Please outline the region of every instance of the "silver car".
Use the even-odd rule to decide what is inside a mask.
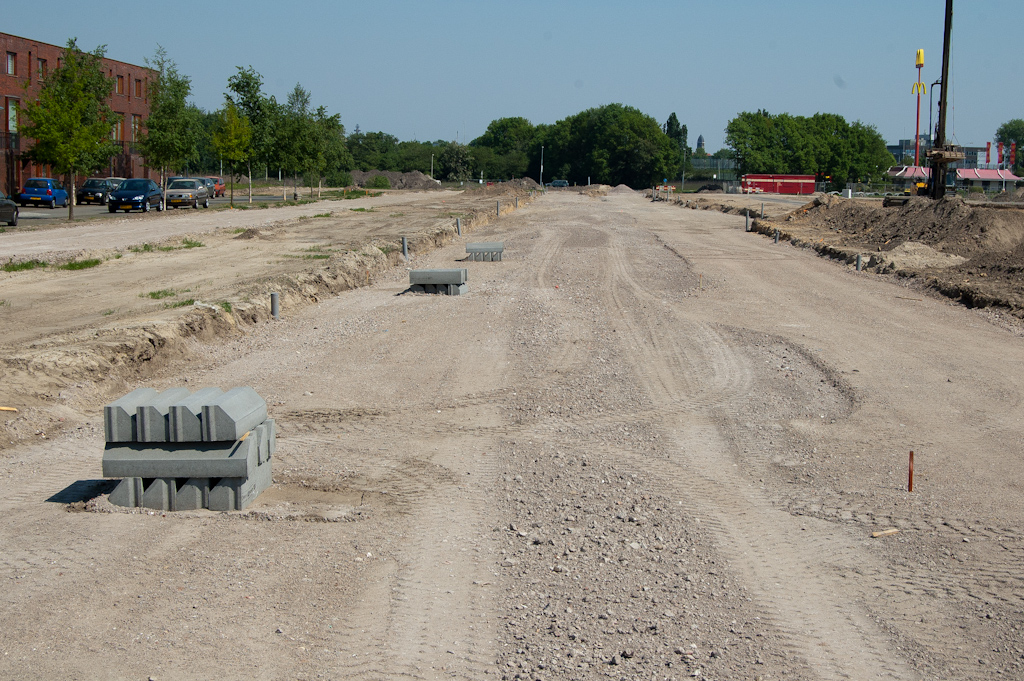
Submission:
[[[185,178],[186,179],[175,179],[167,187],[166,204],[168,208],[187,207],[198,208],[201,203],[205,209],[210,206],[210,195],[205,184],[202,180]]]

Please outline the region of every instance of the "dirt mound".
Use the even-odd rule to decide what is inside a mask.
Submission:
[[[613,187],[609,190],[609,193],[617,194],[634,193],[636,191],[624,184],[620,184]]]
[[[392,189],[405,189],[418,190],[438,188],[441,183],[418,171],[403,173],[392,171],[380,171],[376,170],[364,171],[355,170],[351,172],[354,183],[359,186],[364,186],[369,179],[375,176],[382,175],[388,179]]]
[[[992,202],[1024,202],[1024,188],[1015,190],[1003,191],[992,198]]]

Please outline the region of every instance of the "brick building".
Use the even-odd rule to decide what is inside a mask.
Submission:
[[[63,47],[40,42],[4,33],[0,33],[0,122],[0,141],[2,145],[0,156],[0,189],[9,194],[19,192],[23,181],[29,177],[51,175],[48,168],[31,162],[24,158],[24,153],[32,144],[18,132],[20,124],[18,106],[37,96],[43,79],[50,70],[59,67]],[[103,59],[104,70],[116,82],[109,103],[113,111],[121,116],[122,120],[112,131],[112,138],[121,145],[122,152],[110,159],[109,167],[99,174],[103,176],[136,177],[149,177],[149,172],[134,145],[149,112],[148,85],[155,73],[148,68],[109,59]]]

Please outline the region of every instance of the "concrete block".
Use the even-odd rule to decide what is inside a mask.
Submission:
[[[466,253],[489,252],[502,252],[504,249],[504,242],[475,242],[475,243],[466,243]]]
[[[169,435],[168,415],[170,406],[189,397],[190,391],[185,388],[172,388],[162,392],[137,407],[137,442],[167,442]]]
[[[258,449],[258,464],[262,465],[267,462],[271,458],[276,447],[276,424],[273,419],[269,419],[253,430],[253,437],[257,437]]]
[[[266,420],[268,414],[266,403],[251,387],[236,387],[221,395],[215,402],[202,407],[202,419],[203,440],[209,442],[219,442],[234,441]]]
[[[209,506],[210,510],[219,511],[242,510],[248,506],[260,493],[272,484],[272,476],[271,465],[269,462],[258,467],[249,478],[223,478],[210,490]]]
[[[175,404],[171,405],[168,412],[169,432],[168,442],[203,442],[201,423],[201,417],[202,407],[216,401],[224,392],[219,388],[212,387],[202,389]]]
[[[158,478],[151,481],[144,491],[141,504],[143,507],[157,510],[174,511],[174,500],[176,493],[176,482],[174,478]]]
[[[410,285],[464,284],[468,281],[468,270],[464,268],[459,268],[455,269],[434,269],[414,270],[410,271]]]
[[[158,394],[156,390],[151,388],[139,388],[104,407],[105,442],[131,442],[136,440],[136,415],[138,407]]]
[[[447,295],[463,295],[467,293],[467,284],[463,283],[458,285],[454,284],[449,284],[446,291]]]
[[[129,443],[125,444],[113,443],[107,445],[102,458],[102,469],[104,477],[183,478],[247,477],[258,465],[259,447],[256,439],[251,436],[245,440],[228,443],[203,443],[195,444],[173,443]]]
[[[178,511],[187,510],[195,510],[209,507],[209,498],[211,487],[211,482],[209,478],[190,478],[178,487],[175,497],[174,510]]]
[[[412,285],[409,290],[412,292],[425,292],[425,290],[424,286],[420,285]]]
[[[137,507],[141,504],[143,497],[143,480],[139,477],[127,477],[122,479],[115,489],[109,495],[108,500],[112,504],[124,507]]]

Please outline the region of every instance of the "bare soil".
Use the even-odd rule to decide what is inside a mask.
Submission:
[[[23,410],[7,418],[0,460],[0,678],[218,678],[785,679],[1020,679],[1024,620],[1019,456],[1024,368],[1019,338],[985,314],[937,297],[909,296],[903,281],[841,267],[811,251],[744,232],[745,217],[646,200],[637,192],[592,189],[544,195],[496,218],[493,194],[419,195],[367,214],[289,220],[234,234],[202,233],[203,247],[110,257],[100,267],[125,273],[89,283],[49,269],[3,275],[2,299],[52,287],[50,329],[66,316],[71,330],[22,334],[3,347],[20,383],[3,397]],[[242,513],[150,513],[116,508],[105,501],[111,485],[100,479],[103,401],[138,386],[254,386],[281,427],[273,486]],[[77,314],[72,289],[112,299],[201,281],[210,309],[154,308],[100,324]],[[407,267],[468,267],[470,294],[454,297],[407,293]],[[125,345],[90,374],[73,365],[74,356],[97,358],[103,339],[129,337],[140,315],[174,342],[154,343],[147,358]],[[378,248],[370,284],[359,280],[360,252],[410,232],[407,216],[419,227],[410,266]],[[500,263],[462,262],[466,240],[505,241],[505,259]],[[291,282],[281,322],[268,320],[262,304],[265,290]],[[324,261],[285,258],[313,246],[339,249]],[[150,285],[131,273],[143,256],[160,276]],[[909,450],[918,455],[914,493],[905,490]],[[466,234],[455,237],[447,210],[467,214]],[[161,258],[182,258],[163,272]]]

